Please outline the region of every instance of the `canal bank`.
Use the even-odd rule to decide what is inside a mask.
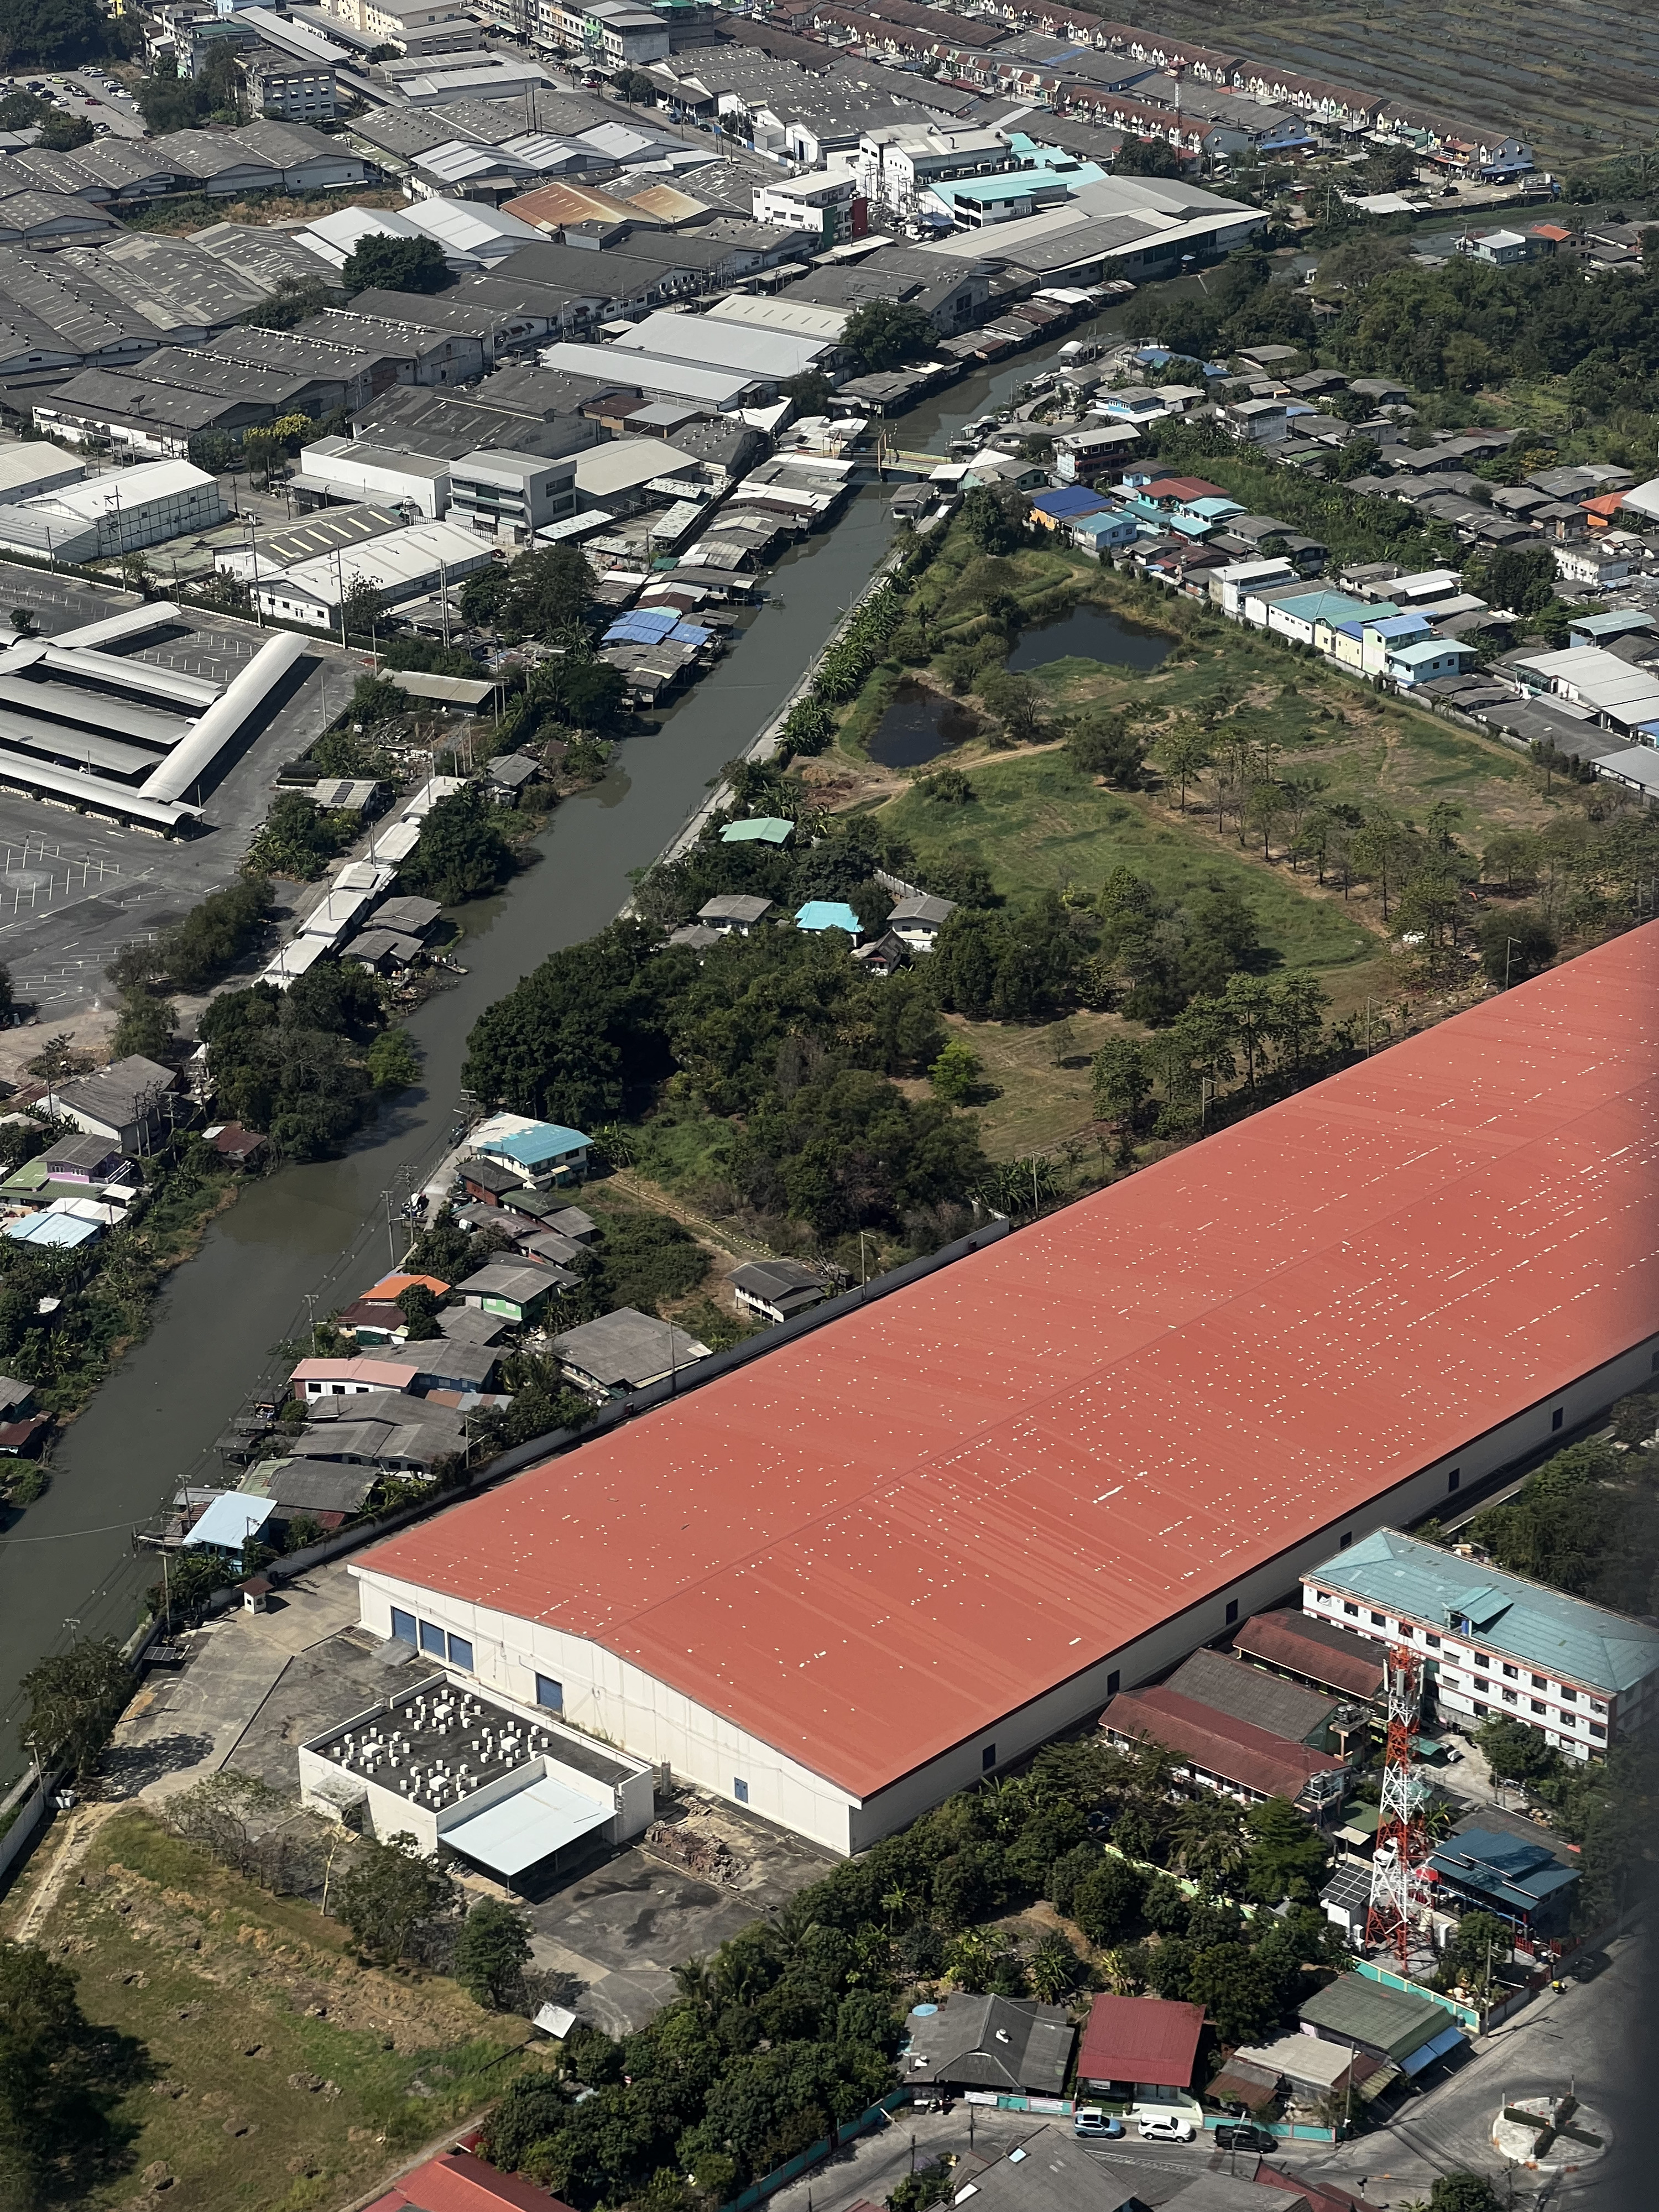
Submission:
[[[467,1036],[479,1015],[550,952],[603,929],[629,899],[631,874],[672,845],[706,801],[711,781],[762,732],[878,565],[893,533],[887,488],[860,493],[834,529],[794,547],[768,580],[770,595],[730,654],[649,733],[626,741],[604,781],[562,805],[536,842],[539,858],[501,897],[465,910],[465,978],[418,1010],[408,1025],[426,1070],[426,1085],[392,1103],[343,1159],[283,1170],[251,1187],[208,1233],[200,1253],[171,1276],[149,1330],[59,1443],[52,1487],[0,1542],[0,1779],[18,1765],[15,1684],[39,1658],[82,1634],[126,1635],[156,1565],[134,1555],[131,1532],[168,1503],[176,1486],[216,1468],[213,1443],[270,1365],[272,1346],[304,1331],[309,1299],[319,1315],[347,1302],[393,1254],[386,1218],[434,1168],[452,1139]],[[963,382],[904,419],[906,441],[939,450],[962,424],[996,405],[1057,356],[1057,345]]]

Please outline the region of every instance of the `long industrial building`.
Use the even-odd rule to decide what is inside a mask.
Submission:
[[[131,646],[179,621],[179,609],[171,601],[152,601],[52,637],[19,636],[0,653],[0,789],[18,791],[127,824],[170,836],[201,820],[204,793],[214,782],[221,757],[255,718],[266,714],[283,682],[307,648],[304,639],[284,632],[270,638],[227,684],[113,649]]]
[[[471,1667],[475,1676],[842,1852],[860,1849],[1291,1591],[1308,1570],[1382,1526],[1402,1527],[1584,1421],[1659,1370],[1654,1036],[1659,1032],[1659,925],[1650,925],[1442,1024],[1111,1188],[720,1376],[368,1553],[357,1566],[363,1624]]]

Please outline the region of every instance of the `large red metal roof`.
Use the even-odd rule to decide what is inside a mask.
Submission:
[[[863,1798],[1659,1329],[1653,1250],[1659,925],[1648,925],[1373,1058],[369,1552],[371,1568],[587,1638]]]
[[[1136,2081],[1188,2087],[1206,2014],[1201,2004],[1146,1996],[1130,1997],[1108,1993],[1095,1996],[1084,2031],[1076,2070],[1079,2081]]]

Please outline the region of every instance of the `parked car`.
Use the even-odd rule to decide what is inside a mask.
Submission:
[[[1214,2131],[1214,2142],[1219,2148],[1252,2150],[1267,2153],[1277,2149],[1277,2140],[1268,2130],[1252,2124],[1236,2124],[1219,2126]]]
[[[1155,2142],[1190,2142],[1194,2139],[1195,2130],[1193,2123],[1176,2113],[1165,2115],[1142,2114],[1137,2122],[1140,2140]]]
[[[1126,2131],[1121,2120],[1107,2114],[1099,2107],[1080,2106],[1073,2114],[1073,2133],[1076,2137],[1122,2138]]]

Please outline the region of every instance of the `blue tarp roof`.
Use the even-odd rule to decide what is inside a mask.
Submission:
[[[628,643],[648,646],[670,641],[701,645],[714,635],[709,629],[682,620],[677,610],[634,609],[622,616],[607,629],[601,641],[605,644]]]
[[[74,1249],[95,1239],[103,1232],[100,1223],[70,1214],[43,1212],[24,1216],[6,1224],[4,1234],[14,1241],[32,1245]]]
[[[1461,2028],[1455,2026],[1443,2031],[1428,2043],[1401,2062],[1401,2071],[1408,2077],[1413,2077],[1438,2058],[1444,2056],[1466,2039]]]
[[[626,629],[641,635],[648,641],[656,641],[673,629],[681,617],[677,609],[634,608],[618,619],[605,634],[606,642]]]
[[[842,929],[856,939],[861,933],[860,924],[854,911],[845,902],[816,900],[805,903],[794,916],[799,927],[809,931],[819,931],[833,928]]]

